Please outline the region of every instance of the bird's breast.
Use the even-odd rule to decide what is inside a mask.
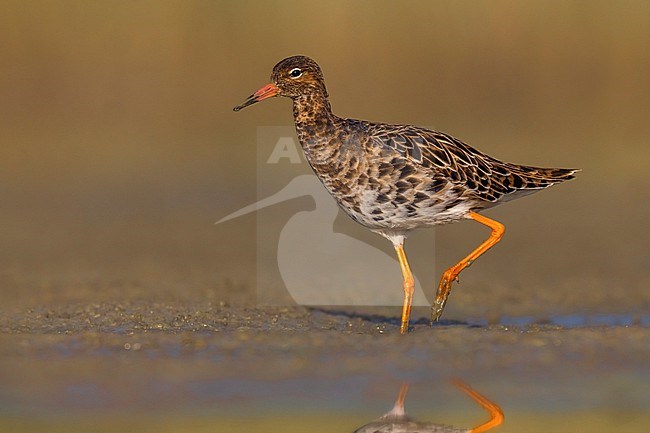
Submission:
[[[472,203],[463,196],[463,190],[425,170],[415,170],[400,165],[399,161],[392,161],[396,168],[388,162],[381,164],[370,156],[340,150],[326,153],[330,156],[325,158],[312,156],[307,158],[315,173],[338,204],[353,220],[371,229],[407,230],[461,220],[469,211]],[[391,165],[392,169],[387,169],[386,164]]]

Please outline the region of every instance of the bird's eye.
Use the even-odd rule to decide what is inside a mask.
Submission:
[[[301,76],[302,74],[302,73],[301,69],[297,68],[293,68],[289,73],[290,77],[293,78],[297,78]]]

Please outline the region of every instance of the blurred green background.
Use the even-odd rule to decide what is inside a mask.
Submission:
[[[289,55],[307,54],[323,67],[335,112],[341,116],[431,126],[450,133],[498,158],[533,165],[580,167],[584,170],[576,181],[491,211],[514,234],[463,281],[537,282],[536,290],[555,293],[558,306],[569,291],[581,296],[599,292],[604,311],[648,308],[647,226],[650,120],[650,3],[643,1],[416,1],[404,3],[381,1],[330,2],[184,1],[2,1],[0,7],[0,298],[5,306],[129,297],[250,301],[255,283],[255,217],[222,228],[211,223],[256,199],[256,127],[292,125],[289,101],[272,100],[235,114],[231,108],[266,82],[274,63]],[[449,265],[484,237],[483,229],[464,224],[438,230],[437,240]],[[288,180],[278,171],[278,186]]]

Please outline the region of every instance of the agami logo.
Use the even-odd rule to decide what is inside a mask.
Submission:
[[[292,178],[281,190],[222,218],[216,224],[222,224],[253,212],[259,212],[260,216],[283,203],[296,198],[307,196],[313,200],[315,207],[309,210],[301,210],[292,215],[283,225],[278,238],[275,258],[282,281],[291,298],[299,305],[346,306],[401,306],[403,301],[402,279],[396,259],[380,249],[345,233],[337,233],[334,229],[334,222],[339,213],[339,208],[335,201],[327,192],[316,176],[312,174],[301,174]],[[294,139],[286,136],[276,137],[275,142],[268,156],[260,155],[259,159],[265,165],[306,165],[301,158],[302,153]],[[413,306],[430,306],[416,277]],[[265,276],[258,274],[258,285],[262,291]],[[263,182],[264,172],[257,180]]]

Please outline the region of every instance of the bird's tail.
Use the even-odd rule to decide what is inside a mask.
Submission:
[[[508,164],[509,171],[514,175],[515,181],[513,186],[517,189],[543,189],[555,184],[574,179],[580,169],[548,168]],[[517,177],[522,181],[522,185],[517,185]]]
[[[491,188],[498,193],[498,200],[507,201],[536,192],[562,182],[573,179],[580,169],[549,168],[526,166],[509,163],[501,163],[497,161],[491,167],[493,175]]]

